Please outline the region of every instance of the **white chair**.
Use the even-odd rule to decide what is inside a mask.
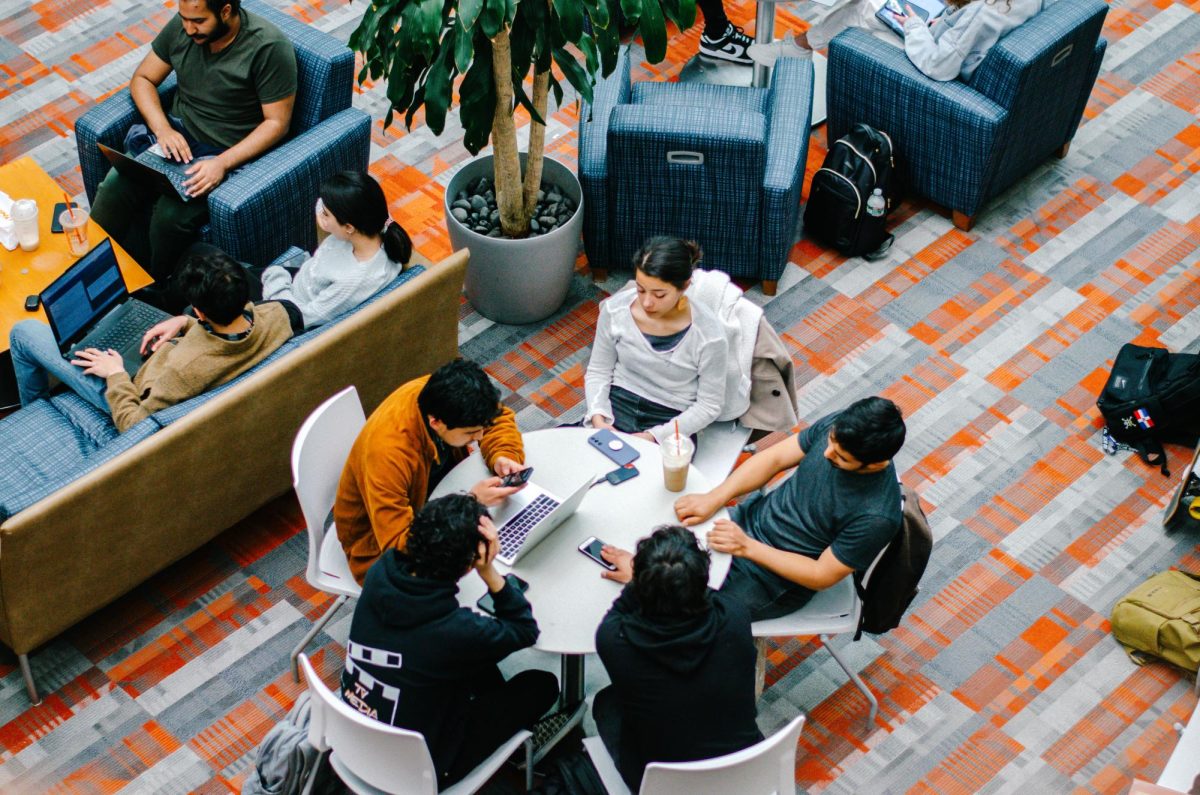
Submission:
[[[869,702],[868,727],[874,724],[878,709],[877,699],[857,673],[850,668],[829,641],[836,634],[855,633],[858,629],[862,606],[851,575],[822,591],[818,591],[808,603],[792,613],[778,618],[753,622],[751,629],[755,638],[806,636],[820,636],[822,643]],[[866,585],[887,548],[885,545],[864,574],[862,582]]]
[[[789,795],[795,791],[795,762],[797,742],[805,721],[805,715],[800,715],[775,734],[746,749],[713,759],[681,763],[650,763],[646,768],[638,795],[726,795],[730,793],[741,795]],[[584,746],[597,769],[609,795],[631,795],[600,737],[591,737],[584,740]]]
[[[300,654],[299,661],[312,697],[308,740],[321,753],[329,751],[331,767],[349,790],[360,795],[435,795],[439,792],[435,769],[423,736],[417,732],[397,728],[359,713],[328,689],[317,675],[306,655]],[[456,784],[441,791],[441,795],[467,795],[480,789],[517,749],[524,746],[526,761],[526,792],[532,787],[532,734],[524,730],[517,733]]]
[[[293,677],[298,683],[297,657],[350,597],[359,597],[361,589],[350,571],[346,557],[329,517],[333,506],[341,473],[350,450],[365,422],[365,415],[355,388],[350,386],[325,401],[308,416],[298,432],[293,445],[291,462],[294,486],[307,527],[309,546],[306,579],[313,588],[337,596],[336,600],[316,622],[290,655]]]
[[[714,422],[699,432],[697,448],[692,464],[712,484],[719,484],[728,477],[751,436],[752,430],[736,420]]]

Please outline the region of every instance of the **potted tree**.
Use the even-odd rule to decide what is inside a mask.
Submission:
[[[659,63],[666,54],[667,18],[683,30],[695,22],[695,0],[372,0],[349,44],[365,59],[358,80],[386,78],[390,107],[383,123],[387,128],[399,112],[410,130],[417,110],[425,108],[425,122],[436,135],[443,132],[456,78],[461,75],[459,111],[466,150],[476,155],[491,139],[494,154],[466,164],[446,188],[446,221],[454,249],[471,248],[466,287],[468,299],[486,318],[513,323],[538,321],[559,308],[569,289],[582,224],[580,187],[570,170],[543,155],[549,94],[561,105],[564,90],[553,68],[554,64],[579,95],[590,102],[596,77],[612,73],[621,41],[619,22],[639,30],[649,62]],[[527,154],[519,153],[514,112],[525,107],[531,118]]]

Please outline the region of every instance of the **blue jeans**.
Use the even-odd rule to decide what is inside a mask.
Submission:
[[[10,348],[21,405],[24,406],[50,394],[49,375],[53,376],[105,414],[111,413],[105,396],[107,388],[106,380],[90,375],[86,375],[80,367],[73,365],[63,357],[48,325],[37,320],[25,320],[15,325],[10,334]]]

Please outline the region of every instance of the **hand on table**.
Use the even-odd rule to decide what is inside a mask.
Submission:
[[[740,526],[728,519],[718,519],[707,535],[708,546],[712,551],[726,553],[736,557],[747,557],[754,542],[747,535]]]
[[[674,507],[677,518],[683,526],[690,527],[701,523],[709,518],[721,508],[722,504],[719,499],[714,497],[709,493],[701,494],[686,494],[675,501]]]
[[[182,184],[190,197],[198,197],[206,194],[219,185],[226,175],[226,169],[216,157],[195,162],[186,172],[188,178]]]
[[[635,437],[644,439],[653,443],[657,444],[657,439],[651,434],[647,431],[644,431],[631,434]]]
[[[188,318],[182,315],[169,318],[154,325],[144,334],[139,352],[146,356],[147,351],[153,352],[158,350],[161,345],[179,335],[188,322]]]
[[[502,485],[502,478],[498,476],[493,476],[480,481],[470,489],[470,493],[482,504],[489,507],[501,503],[506,498],[520,490],[523,486],[506,487]]]
[[[77,351],[71,364],[83,368],[83,373],[105,379],[111,375],[125,370],[121,355],[112,349],[103,351],[93,348]]]
[[[623,584],[630,582],[633,576],[633,553],[611,545],[603,545],[601,552],[601,558],[617,567],[615,571],[602,570],[601,577]]]
[[[597,414],[590,417],[590,423],[593,428],[598,429],[616,430],[613,422],[602,415]]]

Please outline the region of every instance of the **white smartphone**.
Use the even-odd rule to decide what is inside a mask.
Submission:
[[[602,558],[601,551],[605,544],[593,535],[583,542],[578,548],[580,552],[600,565],[610,571],[615,571],[618,567]]]

